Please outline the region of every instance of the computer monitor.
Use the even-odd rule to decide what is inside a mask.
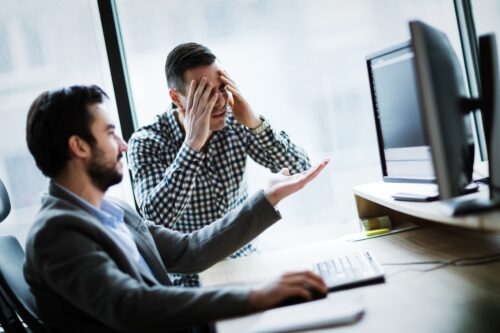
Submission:
[[[407,41],[368,55],[366,59],[377,137],[383,180],[387,182],[430,183],[435,182],[431,151],[423,129],[415,77],[414,55],[411,42]]]
[[[452,199],[465,193],[465,189],[472,180],[474,157],[474,143],[470,121],[469,112],[479,107],[490,115],[492,129],[487,140],[490,144],[490,149],[492,153],[490,157],[490,189],[497,189],[498,179],[494,173],[500,166],[496,161],[500,157],[498,149],[499,141],[494,137],[499,135],[500,126],[498,98],[498,67],[494,38],[481,39],[491,47],[480,50],[480,61],[482,65],[488,67],[484,71],[495,72],[489,81],[481,76],[481,84],[484,89],[492,91],[494,98],[483,96],[478,101],[467,97],[463,75],[458,59],[446,35],[442,32],[420,21],[411,21],[410,28],[413,48],[415,55],[416,75],[423,122],[426,134],[432,149],[432,158],[441,199]],[[494,200],[485,200],[476,199],[472,200],[448,200],[448,206],[451,215],[459,215],[498,206]],[[496,191],[494,190],[489,192],[493,199]]]
[[[500,158],[500,136],[500,118],[500,70],[498,62],[496,38],[494,34],[488,34],[480,37],[479,42],[480,61],[479,65],[480,71],[481,97],[477,102],[482,114],[483,125],[489,162],[490,188],[490,198],[497,201],[500,196]]]

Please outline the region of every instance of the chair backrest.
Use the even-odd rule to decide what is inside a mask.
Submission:
[[[11,209],[11,207],[9,197],[5,187],[1,179],[0,180],[0,222],[2,222],[8,215]]]
[[[23,272],[24,252],[16,238],[11,236],[0,236],[0,320],[6,332],[32,332],[41,333],[50,332],[49,330],[37,316],[37,310],[35,300],[29,289],[29,287],[24,278]],[[0,178],[0,223],[10,214],[11,206],[9,196],[3,183]],[[17,315],[20,316],[29,329],[27,331],[24,327],[18,320]]]
[[[50,331],[38,317],[36,303],[34,298],[30,291],[23,274],[24,251],[15,237],[11,236],[0,236],[0,286],[6,296],[8,302],[28,326],[32,332],[39,332],[44,333]]]

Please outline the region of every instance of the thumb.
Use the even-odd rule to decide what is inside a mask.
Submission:
[[[289,169],[288,168],[285,168],[281,169],[279,173],[283,175],[288,176],[290,175]]]

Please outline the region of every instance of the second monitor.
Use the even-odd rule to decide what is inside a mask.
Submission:
[[[436,173],[441,199],[450,199],[444,203],[451,215],[461,215],[500,207],[500,78],[496,42],[494,34],[479,37],[480,45],[479,51],[481,74],[480,78],[482,94],[478,99],[470,98],[467,93],[459,61],[446,34],[420,21],[411,21],[410,28],[415,57],[417,85],[425,129],[432,147],[434,168]],[[469,112],[477,108],[481,109],[488,147],[489,161],[489,198],[479,197],[463,198],[459,197],[465,193],[464,188],[472,179],[474,156],[474,145],[469,118]]]

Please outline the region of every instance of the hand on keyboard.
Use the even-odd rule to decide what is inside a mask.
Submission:
[[[324,282],[320,276],[310,271],[302,271],[304,272],[287,273],[282,275],[278,280],[258,289],[254,290],[250,295],[250,305],[256,310],[263,310],[282,305],[301,302],[311,300],[320,297],[326,297],[327,288]]]
[[[293,305],[315,300],[327,298],[327,293],[321,292],[316,289],[306,286],[305,289],[311,294],[311,298],[309,299],[302,296],[290,296],[281,301],[277,306],[278,307]]]

